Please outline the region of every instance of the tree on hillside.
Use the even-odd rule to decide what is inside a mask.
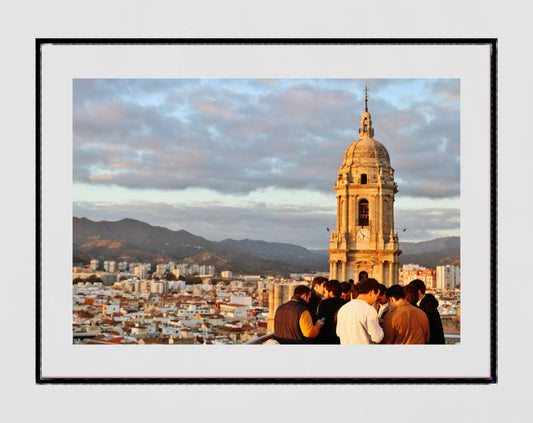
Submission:
[[[191,284],[200,284],[202,283],[202,279],[199,277],[195,275],[195,276],[190,275],[186,275],[185,278],[186,283]]]
[[[85,280],[88,282],[94,283],[95,282],[102,282],[102,280],[98,275],[94,274],[92,274]]]
[[[169,272],[167,273],[166,273],[165,277],[167,281],[175,281],[177,279],[174,273]]]

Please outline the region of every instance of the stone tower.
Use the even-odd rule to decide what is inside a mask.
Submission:
[[[336,229],[331,232],[330,246],[328,250],[330,254],[330,278],[345,281],[352,279],[356,282],[365,276],[373,278],[387,286],[399,283],[399,250],[398,235],[394,228],[394,195],[398,190],[394,178],[394,170],[391,166],[388,152],[382,144],[373,138],[374,132],[371,116],[368,110],[368,94],[365,99],[365,110],[361,118],[361,126],[359,130],[359,139],[352,143],[345,152],[342,165],[339,170],[335,186],[337,201],[337,210]]]

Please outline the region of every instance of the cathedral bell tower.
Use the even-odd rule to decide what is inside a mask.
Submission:
[[[336,192],[337,202],[337,210],[336,229],[331,232],[330,246],[328,250],[330,254],[330,279],[336,279],[342,282],[352,279],[356,282],[365,277],[374,278],[388,287],[399,281],[399,248],[398,235],[394,228],[394,195],[398,191],[387,150],[381,143],[373,138],[374,132],[371,116],[368,110],[368,95],[365,95],[365,110],[362,116],[358,139],[349,146],[345,153],[334,188]]]

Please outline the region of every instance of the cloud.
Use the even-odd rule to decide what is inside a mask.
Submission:
[[[119,187],[138,190],[140,200],[142,190],[163,190],[176,191],[199,188],[244,197],[250,193],[266,189],[308,190],[334,196],[332,188],[345,151],[357,138],[361,115],[364,109],[364,81],[351,80],[74,80],[73,183],[80,183],[112,189]],[[368,80],[371,97],[369,103],[377,140],[383,143],[389,152],[400,196],[404,198],[453,199],[459,196],[460,165],[459,120],[459,80]],[[272,220],[275,214],[255,215],[256,220],[270,215],[270,223],[290,233],[291,225],[296,226],[303,214],[297,203],[293,213],[289,209],[277,210],[278,221]],[[242,225],[251,220],[253,208],[244,213],[236,206],[232,212],[235,217],[245,213]],[[326,221],[323,216],[313,223],[319,227],[333,227],[335,222]],[[122,217],[131,217],[144,208],[133,207],[130,214],[124,208]],[[155,214],[137,214],[140,220],[157,219]],[[177,205],[171,211],[188,222]],[[214,233],[220,232],[222,225],[216,224],[209,228]],[[247,226],[255,231],[270,224]],[[201,217],[203,209],[192,211]],[[303,239],[311,240],[310,236],[299,235]],[[244,237],[245,231],[234,229]],[[99,207],[99,213],[105,213],[105,208]]]
[[[429,208],[425,209],[395,209],[395,226],[400,238],[400,242],[415,242],[419,240],[426,240],[448,236],[458,236],[460,224],[460,210],[451,208]]]
[[[332,140],[346,138],[335,134],[335,123],[319,123],[321,118],[325,122],[337,114],[332,105],[342,106],[341,102],[335,94],[317,90],[310,85],[297,84],[282,92],[260,96],[259,102],[254,94],[238,94],[219,89],[208,89],[202,84],[183,93],[183,101],[189,105],[189,112],[177,118],[172,108],[165,108],[167,104],[147,106],[111,99],[86,103],[76,108],[74,117],[75,181],[100,183],[103,179],[88,177],[91,172],[104,173],[119,160],[132,162],[126,174],[116,174],[115,178],[107,178],[104,182],[133,187],[136,182],[139,188],[160,188],[179,189],[187,187],[205,187],[223,192],[248,192],[269,186],[314,188],[320,190],[328,189],[336,171],[332,157]],[[324,170],[324,161],[330,165],[330,173]],[[315,167],[312,175],[304,169]],[[119,145],[123,150],[113,152]],[[153,156],[154,161],[146,161]]]

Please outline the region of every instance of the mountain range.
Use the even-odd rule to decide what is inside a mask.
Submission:
[[[214,265],[217,271],[230,270],[236,273],[275,275],[284,275],[329,270],[329,253],[325,250],[310,250],[298,245],[245,239],[241,240],[227,239],[219,242],[211,241],[183,230],[176,231],[127,218],[116,222],[102,221],[98,222],[83,218],[73,217],[73,265],[78,266],[88,264],[91,259],[158,263],[172,261]],[[416,243],[401,243],[400,264],[414,263],[433,268],[435,263],[442,264],[457,264],[459,260],[459,237],[449,237]]]

